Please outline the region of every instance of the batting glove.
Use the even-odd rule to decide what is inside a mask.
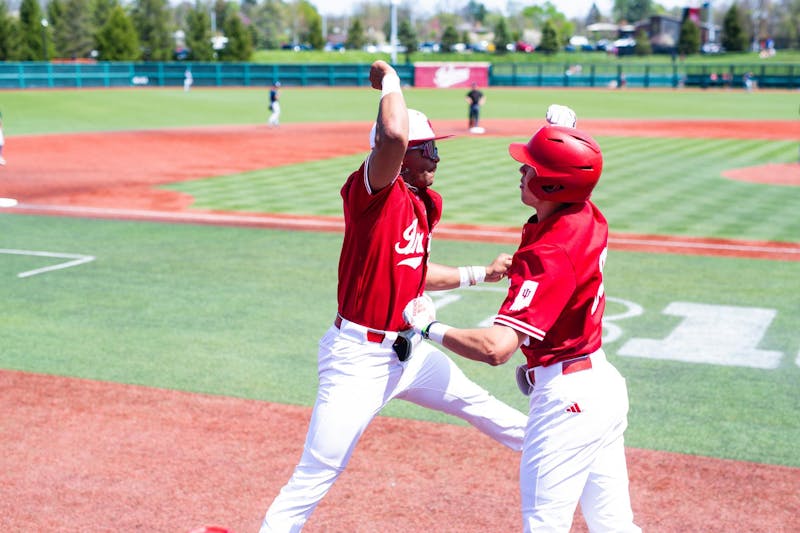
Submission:
[[[547,122],[552,125],[574,128],[576,125],[576,114],[570,107],[554,104],[549,106],[546,115]]]
[[[403,312],[404,319],[416,332],[421,333],[436,319],[436,310],[434,302],[426,293],[421,296],[413,299],[407,304]]]

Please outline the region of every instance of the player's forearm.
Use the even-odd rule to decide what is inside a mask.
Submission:
[[[379,106],[379,112],[377,121],[376,146],[396,146],[398,150],[404,154],[408,143],[408,134],[407,109],[402,93],[398,92],[394,92],[385,95],[381,98]]]
[[[436,320],[436,305],[427,293],[408,302],[403,311],[403,317],[410,326],[425,338],[437,343],[462,356],[469,359],[494,365],[505,363],[520,347],[527,339],[527,335],[507,326],[496,324],[485,328],[469,329],[460,329],[449,326]]]
[[[443,265],[435,263],[429,263],[426,278],[425,290],[434,291],[453,289],[461,287],[469,287],[487,280],[487,271],[486,267],[480,266],[469,266],[455,267]]]
[[[442,345],[453,352],[458,354],[468,359],[489,364],[495,366],[505,363],[509,359],[511,354],[499,353],[495,351],[496,347],[480,334],[480,330],[473,330],[451,329],[445,335],[443,339]]]
[[[508,361],[518,348],[516,335],[508,328],[500,326],[493,326],[488,328],[472,329],[462,329],[449,327],[443,324],[434,323],[428,331],[429,338],[441,344],[449,350],[468,359],[489,364],[493,366],[498,366]]]
[[[438,291],[458,288],[460,284],[460,275],[457,267],[448,266],[435,263],[429,263],[426,277],[425,290],[432,291]]]

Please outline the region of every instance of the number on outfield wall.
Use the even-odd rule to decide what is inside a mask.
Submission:
[[[666,307],[663,314],[684,317],[677,327],[663,339],[634,338],[625,343],[617,353],[623,356],[673,360],[687,362],[770,369],[777,368],[783,355],[780,351],[757,349],[776,314],[776,310],[761,308],[712,305],[678,302],[673,302]]]

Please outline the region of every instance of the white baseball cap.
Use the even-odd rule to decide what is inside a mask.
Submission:
[[[443,139],[451,137],[454,135],[436,135],[428,118],[425,114],[417,110],[408,108],[409,129],[409,143],[414,142]],[[374,148],[377,124],[373,124],[370,134],[370,148]]]

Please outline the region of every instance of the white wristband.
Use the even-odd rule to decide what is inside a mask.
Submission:
[[[426,330],[424,336],[429,339],[439,344],[443,343],[444,336],[451,327],[437,321],[430,324]]]
[[[467,266],[458,268],[460,279],[460,287],[464,287],[473,286],[484,281],[486,276],[486,269],[482,266]]]
[[[393,73],[389,73],[384,76],[382,80],[381,98],[391,93],[401,93],[401,88],[400,79],[398,75]]]

